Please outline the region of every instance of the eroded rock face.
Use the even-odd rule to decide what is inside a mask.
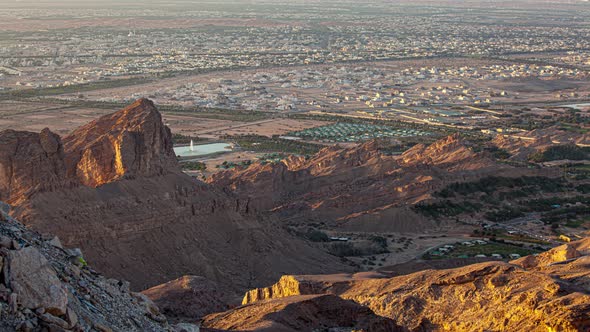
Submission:
[[[0,198],[13,205],[20,205],[37,192],[54,190],[79,184],[95,187],[123,178],[154,176],[178,171],[176,159],[174,155],[170,130],[162,122],[161,116],[151,101],[140,99],[128,107],[118,112],[105,116],[78,129],[63,139],[46,128],[39,133],[7,130],[0,133]]]
[[[48,312],[55,315],[62,315],[66,313],[68,300],[66,291],[59,280],[55,271],[49,264],[46,258],[34,247],[27,247],[20,250],[11,251],[8,257],[10,264],[10,285],[18,296],[19,302],[25,307],[31,309],[43,308]]]
[[[458,134],[453,134],[430,145],[419,144],[404,152],[400,158],[402,165],[406,166],[428,165],[446,168],[453,171],[460,170],[479,169],[490,165],[494,163],[482,155],[475,152],[468,147]]]
[[[538,255],[540,264],[528,266],[526,270],[519,266],[501,262],[486,262],[445,270],[427,270],[390,278],[373,278],[355,279],[344,275],[322,276],[285,276],[272,286],[247,292],[243,304],[249,305],[305,295],[332,294],[370,308],[377,314],[391,319],[403,327],[413,331],[449,330],[454,331],[585,331],[590,328],[590,272],[588,265],[590,242],[586,239],[569,244]],[[514,262],[520,264],[530,261],[534,255]],[[226,314],[224,324],[228,324],[232,317]]]
[[[63,139],[63,149],[56,135],[23,133],[17,136],[32,137],[25,142],[34,147],[38,157],[33,165],[27,161],[30,154],[21,139],[10,140],[14,133],[4,132],[6,142],[12,142],[0,158],[5,177],[14,180],[12,184],[0,190],[11,195],[16,182],[19,192],[28,192],[38,183],[45,184],[45,179],[28,180],[35,168],[54,171],[56,179],[64,178],[71,182],[70,186],[55,185],[48,190],[37,190],[15,206],[11,213],[33,229],[58,236],[65,247],[80,247],[85,252],[85,258],[99,270],[115,277],[130,280],[134,290],[142,290],[189,273],[197,274],[229,287],[237,295],[250,288],[271,282],[283,274],[306,270],[311,273],[334,272],[337,268],[346,271],[352,269],[321,250],[307,244],[273,224],[271,218],[258,218],[248,199],[242,200],[219,189],[196,180],[180,172],[172,147],[171,134],[151,101],[140,99],[123,110],[100,118],[78,129]],[[23,162],[13,163],[14,155],[23,157]],[[61,165],[61,168],[46,166],[48,161]]]
[[[62,187],[68,182],[65,166],[63,161],[64,155],[63,148],[60,137],[46,128],[40,133],[6,130],[0,133],[0,199],[13,204],[19,204],[31,196],[34,192]]]
[[[429,198],[431,193],[451,181],[464,181],[499,172],[506,167],[496,164],[485,156],[470,149],[458,135],[452,135],[429,145],[417,145],[399,157],[382,154],[376,141],[369,141],[352,148],[326,147],[309,159],[290,157],[277,164],[266,164],[256,163],[245,169],[238,168],[217,173],[207,180],[212,185],[230,190],[245,200],[249,199],[252,205],[259,210],[269,210],[284,215],[286,219],[291,216],[332,223],[340,229],[352,231],[378,231],[417,232],[434,227],[432,223],[404,207]]]
[[[69,175],[77,178],[83,185],[95,187],[123,178],[131,178],[137,176],[154,176],[177,170],[177,164],[172,145],[171,131],[162,122],[161,116],[152,102],[146,99],[141,99],[118,112],[104,116],[76,130],[64,138],[66,161]]]
[[[578,258],[590,254],[590,239],[584,239],[584,240],[567,243],[535,256],[528,256],[512,261],[511,263],[522,266],[527,269],[532,269],[537,268],[541,269],[545,267]]]

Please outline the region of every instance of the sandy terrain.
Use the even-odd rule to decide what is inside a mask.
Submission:
[[[60,105],[47,105],[32,103],[24,103],[20,104],[15,104],[11,109],[10,105],[4,105],[0,110],[0,130],[11,129],[38,132],[45,128],[49,128],[56,133],[63,135],[70,133],[72,130],[93,120],[105,114],[111,113],[116,110],[85,108],[77,108]]]
[[[207,137],[202,135],[212,130],[219,130],[237,125],[243,124],[242,122],[238,122],[226,120],[202,118],[190,115],[182,115],[167,113],[163,113],[163,122],[170,127],[173,132],[189,136]]]

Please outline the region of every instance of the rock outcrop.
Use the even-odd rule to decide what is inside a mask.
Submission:
[[[475,152],[470,148],[466,144],[461,138],[459,134],[453,134],[434,143],[428,146],[423,144],[419,144],[406,151],[401,155],[400,162],[404,167],[424,165],[434,166],[446,169],[448,171],[471,170],[477,170],[489,167],[494,164],[493,161],[487,158],[483,155]]]
[[[7,215],[4,210],[0,213],[0,331],[172,331],[165,318],[154,304],[129,290],[129,283],[107,278],[99,274],[79,260],[71,251],[57,247],[51,237],[45,237],[28,229]]]
[[[14,205],[21,205],[35,193],[51,191],[78,185],[97,187],[116,180],[126,178],[156,176],[178,171],[178,166],[172,147],[171,131],[162,123],[161,116],[151,101],[141,99],[123,110],[100,118],[78,129],[63,139],[46,128],[39,133],[6,130],[0,133],[0,198]]]
[[[590,270],[589,265],[590,243],[586,238],[535,256],[526,257],[511,264],[496,261],[474,264],[457,268],[441,270],[427,270],[390,278],[354,278],[345,275],[323,276],[285,276],[272,286],[247,292],[243,302],[245,306],[285,298],[323,294],[331,294],[367,307],[380,316],[389,318],[404,328],[414,331],[448,330],[456,331],[587,331],[590,327]],[[225,314],[223,323],[217,321],[218,326],[230,326],[231,315]],[[538,259],[538,265],[530,265],[524,270],[520,265],[524,262],[531,262],[533,257]],[[563,254],[573,251],[577,254]]]
[[[36,133],[8,130],[0,132],[0,199],[13,204],[19,204],[26,200],[35,192],[51,190],[65,186],[68,182],[65,165],[63,160],[64,156],[63,146],[60,137],[45,128],[41,133]]]
[[[83,184],[87,186],[96,187],[119,179],[162,175],[178,169],[176,158],[172,146],[172,139],[170,129],[163,124],[160,114],[152,102],[146,99],[140,99],[121,111],[100,118],[79,128],[63,139],[68,172],[70,176],[75,177]]]
[[[571,260],[583,256],[582,252],[587,251],[590,246],[590,239],[579,242],[569,243],[556,247],[546,252],[536,255],[527,256],[516,260],[512,261],[513,264],[519,265],[526,269],[547,267],[553,264]]]
[[[200,275],[227,288],[236,298],[247,289],[268,283],[286,273],[325,273],[351,269],[336,258],[298,239],[277,225],[272,218],[257,215],[247,199],[243,200],[214,187],[194,179],[180,172],[173,152],[170,132],[151,101],[140,99],[125,109],[102,117],[74,131],[60,142],[59,137],[46,131],[40,134],[5,132],[0,136],[0,178],[9,181],[0,183],[0,196],[17,197],[12,214],[28,226],[43,233],[56,234],[66,247],[80,247],[96,269],[110,276],[132,281],[132,289],[142,290],[188,274]]]

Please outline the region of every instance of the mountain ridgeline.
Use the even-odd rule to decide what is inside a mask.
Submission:
[[[453,266],[419,263],[423,268],[404,271],[394,265],[359,274],[360,266],[351,259],[329,254],[324,245],[305,240],[297,230],[320,226],[338,233],[393,235],[377,239],[386,246],[394,241],[393,234],[404,234],[403,246],[410,246],[408,234],[424,234],[443,227],[456,227],[460,224],[428,217],[416,209],[417,204],[446,199],[477,199],[483,178],[490,195],[504,183],[513,184],[524,178],[556,183],[562,180],[556,172],[496,162],[488,153],[475,151],[460,135],[449,135],[429,145],[419,143],[398,156],[384,154],[378,141],[370,141],[351,148],[327,147],[309,158],[292,156],[273,163],[258,162],[217,173],[204,182],[182,173],[173,149],[172,135],[152,101],[141,99],[122,110],[90,122],[62,138],[47,129],[37,133],[8,130],[0,132],[0,200],[11,204],[11,209],[0,203],[0,331],[196,331],[198,322],[202,331],[299,331],[303,330],[370,331],[589,331],[590,327],[590,245],[587,238],[513,261],[459,261]],[[457,187],[474,189],[463,196],[448,189]],[[409,266],[420,259],[411,255]]]

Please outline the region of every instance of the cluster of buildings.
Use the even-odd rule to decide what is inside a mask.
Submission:
[[[286,68],[281,69],[253,71],[237,71],[229,75],[221,73],[207,79],[195,78],[194,82],[189,79],[177,85],[150,87],[129,96],[112,96],[101,98],[105,101],[113,101],[125,98],[131,99],[146,95],[164,104],[179,104],[185,106],[274,111],[308,110],[364,110],[403,107],[423,107],[453,105],[485,105],[508,101],[515,97],[511,93],[478,83],[484,81],[498,81],[510,78],[537,78],[547,80],[567,78],[588,78],[588,71],[558,67],[521,64],[493,64],[491,65],[435,67],[414,67],[392,70],[386,67],[372,66],[325,66]],[[446,111],[436,115],[449,117],[459,115]],[[562,98],[576,98],[578,94],[570,94]]]
[[[11,32],[10,38],[0,39],[0,65],[22,71],[23,79],[17,80],[35,87],[46,87],[85,83],[119,77],[233,68],[265,68],[271,66],[283,66],[448,56],[497,56],[521,53],[590,49],[590,31],[581,25],[539,24],[533,11],[524,15],[518,25],[493,24],[495,15],[504,16],[504,12],[488,12],[490,22],[474,20],[471,12],[458,10],[451,15],[425,15],[436,8],[422,9],[415,12],[399,7],[380,4],[369,13],[359,13],[357,8],[333,8],[331,4],[318,4],[318,11],[287,6],[280,10],[266,10],[261,14],[251,9],[247,11],[202,11],[197,8],[184,12],[134,11],[129,15],[136,20],[125,19],[124,11],[105,14],[111,17],[123,14],[120,26],[98,25],[92,19],[100,13],[85,13],[81,18],[70,12],[57,9],[53,12],[35,13],[33,17],[53,16],[67,22],[70,15],[79,20],[88,19],[90,26],[77,28],[49,30],[39,29],[21,33]],[[520,77],[528,72],[536,72],[540,75],[554,75],[556,68],[488,68],[487,73],[481,73],[483,79],[502,77]],[[588,54],[571,54],[559,60],[565,64],[587,64]],[[447,76],[477,76],[479,73],[463,73],[460,67],[454,73],[436,72],[429,75]],[[11,83],[13,88],[19,88],[2,74],[0,84]],[[10,15],[26,17],[32,13],[13,11]],[[578,74],[559,69],[565,76]],[[158,20],[169,20],[170,26],[162,25]]]
[[[456,245],[448,244],[439,247],[428,252],[430,256],[441,257],[448,256],[456,250]],[[476,258],[485,258],[489,257],[495,259],[505,259],[503,258],[512,259],[517,259],[521,257],[521,255],[517,253],[512,253],[505,255],[500,254],[496,253],[493,253],[488,255],[484,254],[476,254],[472,256]],[[469,241],[464,241],[457,244],[458,246],[469,247],[473,247],[482,246],[488,244],[488,242],[480,239]],[[466,254],[462,254],[457,256],[459,258],[466,258],[470,257],[470,256]]]

